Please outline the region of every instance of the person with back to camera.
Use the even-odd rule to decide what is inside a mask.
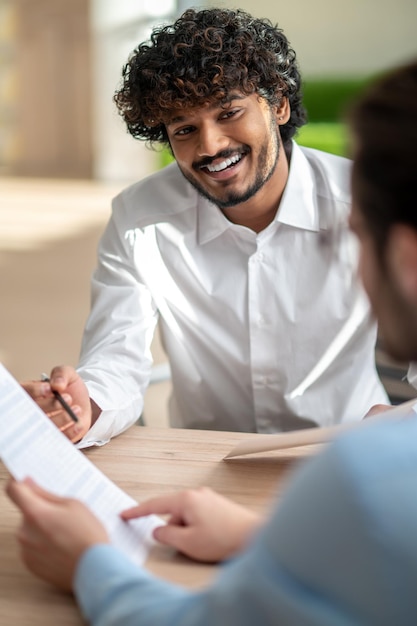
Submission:
[[[149,41],[137,46],[124,69],[122,85],[115,95],[116,104],[132,137],[169,147],[176,162],[121,192],[114,200],[112,216],[100,243],[98,265],[92,281],[92,310],[86,325],[78,369],[59,367],[51,370],[51,383],[29,382],[23,385],[60,428],[68,425],[68,418],[53,398],[50,385],[67,399],[79,417],[78,424],[70,423],[65,434],[81,446],[104,443],[139,419],[152,367],[150,346],[158,319],[171,370],[173,391],[169,403],[170,425],[180,427],[268,433],[359,420],[371,406],[389,402],[376,372],[374,350],[377,330],[370,316],[369,303],[355,276],[356,248],[346,228],[338,242],[338,255],[316,244],[337,219],[342,224],[350,209],[350,160],[297,145],[293,137],[306,120],[296,56],[282,30],[265,19],[257,19],[243,11],[215,8],[198,11],[189,9],[174,24],[155,28]]]

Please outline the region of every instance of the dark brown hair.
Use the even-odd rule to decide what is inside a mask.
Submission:
[[[354,143],[353,154],[352,188],[355,205],[363,216],[368,227],[372,233],[378,253],[382,260],[390,226],[396,223],[403,223],[417,229],[417,60],[379,78],[353,106],[348,116],[348,120],[352,130]]]
[[[188,9],[174,24],[155,28],[149,42],[140,44],[133,52],[123,70],[122,87],[114,94],[114,100],[130,134],[138,139],[154,142],[168,143],[164,121],[172,108],[190,108],[217,101],[224,103],[231,91],[238,91],[247,95],[257,93],[268,101],[270,105],[278,104],[282,97],[288,97],[291,109],[291,119],[280,130],[283,141],[288,142],[306,119],[301,96],[301,80],[296,61],[296,56],[282,31],[268,20],[255,18],[241,10],[216,9],[196,10]]]

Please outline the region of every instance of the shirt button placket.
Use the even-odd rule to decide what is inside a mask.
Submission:
[[[273,345],[271,345],[271,331],[268,313],[265,309],[266,301],[264,290],[268,282],[265,275],[266,271],[265,265],[266,255],[262,252],[258,252],[249,258],[248,275],[249,326],[251,353],[252,380],[255,420],[257,429],[262,431],[262,421],[267,408],[272,404],[269,396],[273,392],[271,388],[273,377],[269,375],[271,364],[271,356],[274,351]]]

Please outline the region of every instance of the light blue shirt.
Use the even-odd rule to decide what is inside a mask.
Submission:
[[[417,624],[417,416],[401,420],[368,424],[336,441],[324,452],[298,470],[267,524],[246,552],[223,565],[215,583],[202,592],[192,592],[158,579],[133,564],[113,547],[106,545],[95,546],[86,552],[81,560],[76,574],[75,591],[83,613],[88,622],[96,626],[124,625],[183,626],[199,625],[252,626],[256,624],[269,625],[308,626],[405,626]]]

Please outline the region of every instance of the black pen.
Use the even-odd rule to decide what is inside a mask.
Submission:
[[[79,421],[77,416],[73,411],[69,405],[67,403],[62,397],[59,392],[51,388],[51,390],[55,397],[64,409],[68,414],[71,419],[76,423]],[[50,379],[46,374],[42,373],[41,376],[41,380],[44,382],[50,382]]]

